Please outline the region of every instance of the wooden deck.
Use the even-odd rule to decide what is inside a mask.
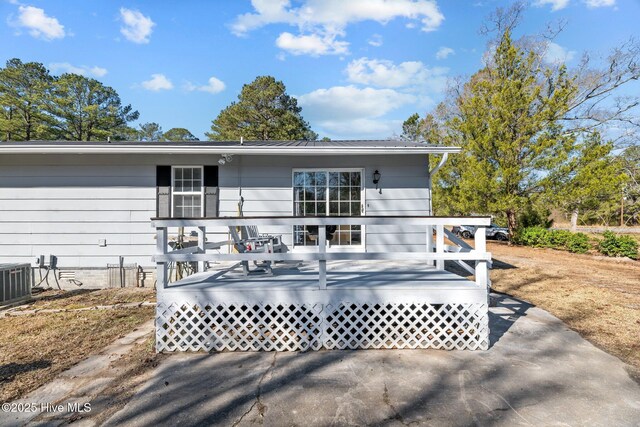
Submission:
[[[319,286],[317,263],[290,262],[276,264],[271,275],[256,271],[247,276],[243,275],[241,267],[237,264],[217,267],[206,272],[196,274],[171,284],[166,288],[159,291],[161,298],[194,302],[202,300],[205,296],[221,302],[255,302],[274,301],[290,303],[328,303],[340,301],[375,302],[409,302],[419,300],[436,304],[447,303],[486,303],[486,289],[467,279],[450,272],[436,269],[421,262],[403,262],[391,261],[381,262],[327,261],[327,288],[325,293]]]
[[[393,348],[488,349],[488,265],[492,256],[486,252],[484,226],[488,225],[489,218],[391,217],[361,217],[303,217],[168,219],[154,219],[157,232],[157,254],[158,300],[156,314],[156,351],[283,351],[328,349]],[[318,226],[318,245],[315,252],[213,253],[207,249],[206,226],[259,226],[273,224],[293,226],[299,223]],[[343,252],[327,250],[326,229],[328,225],[394,225],[406,223],[425,227],[425,252]],[[475,250],[470,247],[451,252],[444,244],[445,224],[474,224],[480,227],[475,236]],[[168,227],[198,227],[198,247],[167,252]],[[217,267],[173,283],[169,282],[169,262],[197,262],[201,272],[208,261]],[[275,262],[272,274],[255,271],[245,276],[238,261],[250,263],[269,260]],[[475,277],[473,281],[444,270],[445,261],[462,262]]]

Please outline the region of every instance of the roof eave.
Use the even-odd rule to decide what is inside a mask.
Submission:
[[[379,155],[400,154],[398,155],[458,153],[462,150],[458,147],[432,146],[426,147],[371,147],[327,148],[305,147],[290,148],[284,147],[226,147],[170,146],[166,147],[120,146],[108,146],[104,147],[86,146],[52,145],[40,145],[36,147],[21,146],[9,147],[5,146],[0,148],[0,153],[5,154],[215,154],[256,155],[365,155]]]

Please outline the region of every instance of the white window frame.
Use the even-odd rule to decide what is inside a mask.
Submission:
[[[200,165],[172,165],[171,170],[171,189],[170,193],[171,213],[171,217],[175,217],[175,210],[174,195],[200,195],[200,201],[201,199],[200,208],[200,217],[204,217],[204,167]],[[177,192],[174,191],[175,183],[175,170],[180,168],[200,169],[201,178],[201,182],[200,191],[187,192],[183,191]]]
[[[361,215],[366,215],[366,202],[365,197],[366,193],[365,176],[365,168],[361,167],[345,168],[321,168],[293,168],[291,175],[291,215],[295,216],[295,208],[294,193],[295,189],[294,180],[295,173],[300,172],[360,172],[361,176]],[[358,245],[333,245],[327,248],[328,251],[344,252],[364,252],[366,248],[366,233],[365,226],[361,224],[361,243]],[[302,246],[294,244],[295,239],[293,226],[291,230],[292,236],[292,252],[315,252],[317,246]],[[329,192],[327,189],[325,198],[326,208],[326,214],[329,218]]]

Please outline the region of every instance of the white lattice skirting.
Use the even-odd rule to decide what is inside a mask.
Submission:
[[[344,303],[330,304],[262,303],[166,303],[158,302],[156,316],[156,348],[158,352],[191,351],[284,351],[331,349],[421,349],[428,348],[454,350],[487,350],[489,345],[488,304],[471,303],[451,304],[405,303]]]

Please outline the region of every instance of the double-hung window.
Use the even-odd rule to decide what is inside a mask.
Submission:
[[[172,195],[172,217],[199,217],[203,216],[203,168],[200,166],[174,166],[172,169],[172,185],[171,189]]]

